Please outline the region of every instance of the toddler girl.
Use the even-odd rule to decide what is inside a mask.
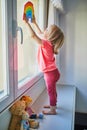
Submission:
[[[59,79],[60,77],[60,73],[56,65],[55,56],[56,53],[57,55],[59,50],[63,44],[64,40],[64,35],[60,28],[59,27],[55,25],[50,25],[43,33],[40,29],[36,22],[35,17],[33,19],[31,24],[26,17],[25,15],[24,18],[26,24],[27,24],[29,31],[30,34],[32,38],[36,41],[39,46],[38,47],[38,53],[37,58],[39,67],[42,72],[43,72],[46,85],[47,91],[49,98],[49,104],[51,105],[47,106],[44,106],[51,109],[48,111],[43,111],[44,115],[45,114],[53,115],[56,114],[56,110],[57,96],[56,87],[56,83]],[[32,26],[32,22],[34,26],[33,28]],[[38,36],[37,34],[38,32]]]

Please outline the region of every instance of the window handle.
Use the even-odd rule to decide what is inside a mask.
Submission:
[[[23,32],[21,27],[17,27],[17,29],[15,30],[20,31],[21,39],[21,44],[23,44]]]

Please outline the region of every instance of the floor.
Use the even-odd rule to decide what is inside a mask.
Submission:
[[[74,122],[75,106],[75,98],[76,88],[74,86],[58,85],[57,88],[58,98],[58,102],[57,107],[58,105],[57,111],[57,115],[44,115],[44,117],[45,118],[41,119],[38,120],[40,124],[40,128],[39,126],[38,130],[54,130],[52,129],[59,130],[74,130]],[[35,111],[37,113],[41,113],[42,111],[43,110],[44,110],[43,106],[48,104],[49,100],[48,102],[48,98],[46,90],[43,91],[43,92],[37,100],[33,105],[32,107]]]

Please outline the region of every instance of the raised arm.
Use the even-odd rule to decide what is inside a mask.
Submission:
[[[34,15],[32,22],[34,25],[35,29],[38,34],[43,34],[43,33],[38,25],[36,21],[35,17]]]
[[[24,19],[26,24],[27,24],[30,36],[40,45],[42,44],[42,42],[40,38],[35,32],[31,25],[28,21],[26,17]],[[34,23],[39,33],[41,32],[41,31],[36,23],[37,22]]]

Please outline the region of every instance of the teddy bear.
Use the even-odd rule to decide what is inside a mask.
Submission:
[[[34,113],[36,112],[31,108],[32,98],[29,96],[24,96],[26,95],[22,96],[20,100],[23,101],[25,101],[25,105],[26,105],[25,111],[29,114],[29,116],[33,114]]]
[[[39,119],[37,118],[42,119],[44,118],[44,116],[42,113],[36,114],[35,112],[30,106],[32,102],[32,99],[31,98],[26,96],[21,96],[23,97],[19,100],[25,101],[26,102],[26,106],[25,110],[28,112],[30,120],[31,119]]]
[[[20,123],[22,119],[22,115],[25,111],[26,106],[24,101],[21,101],[19,100],[15,102],[9,110],[10,110],[11,114],[11,118],[9,126],[9,130],[20,130]]]
[[[30,128],[33,128],[34,129],[39,127],[39,122],[33,119],[36,119],[34,118],[31,119],[31,117],[34,113],[36,116],[35,112],[30,106],[32,102],[32,98],[29,96],[22,96],[20,100],[23,101],[25,101],[26,106],[25,111],[28,113],[29,117],[29,122]]]
[[[8,130],[20,130],[21,128],[21,122],[23,119],[24,113],[27,113],[29,117],[30,115],[30,114],[28,110],[28,107],[30,109],[31,113],[34,113],[32,109],[31,109],[29,105],[32,103],[32,98],[29,96],[25,96],[27,95],[23,96],[17,101],[13,104],[9,110],[11,113],[11,118]],[[39,122],[35,121],[36,120],[29,119],[29,125],[31,128],[35,128],[39,127]]]

